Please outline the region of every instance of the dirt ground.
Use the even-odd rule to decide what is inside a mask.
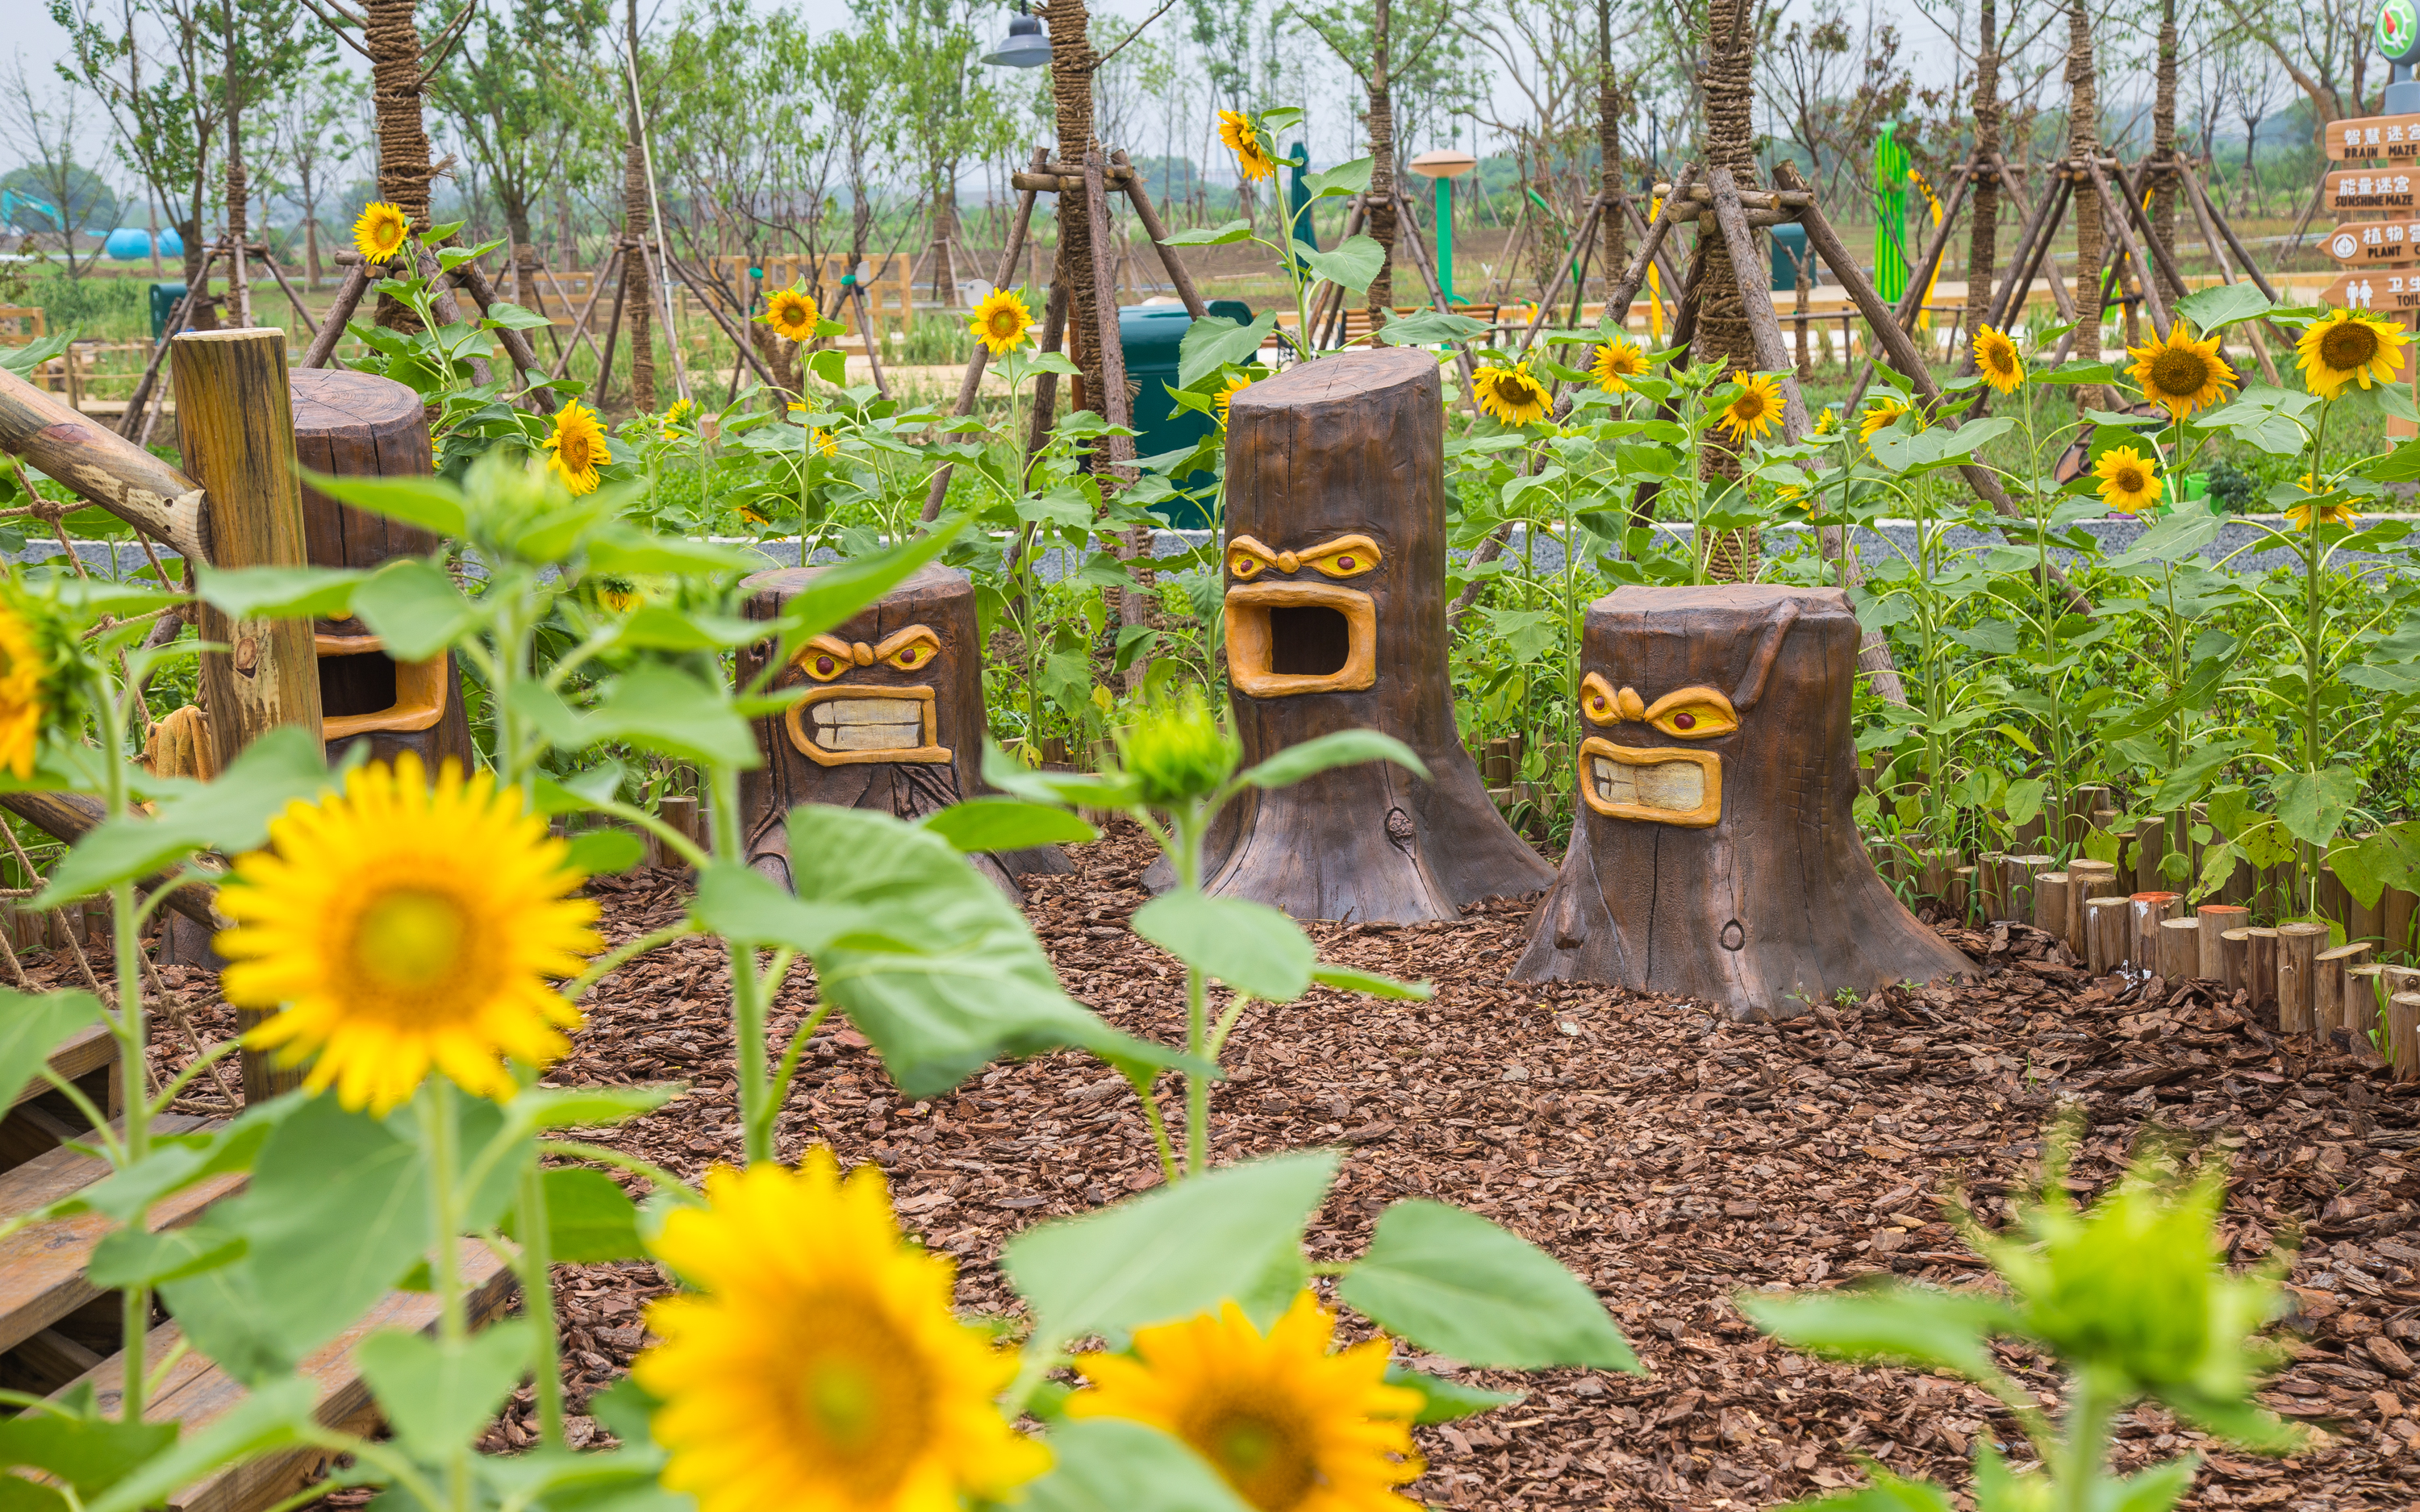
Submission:
[[[1731,1306],[1735,1292],[1832,1285],[1876,1271],[1956,1287],[1983,1273],[1936,1200],[1955,1187],[1995,1221],[2030,1171],[2055,1108],[2072,1103],[2089,1119],[2072,1185],[2097,1191],[2147,1129],[2177,1130],[2234,1164],[2225,1232],[2238,1260],[2299,1242],[2287,1337],[2296,1357],[2263,1399],[2327,1433],[2324,1447],[2282,1462],[2214,1447],[2155,1410],[2124,1419],[2121,1466],[2196,1448],[2208,1458],[2189,1505],[2318,1511],[2412,1505],[2420,1498],[2420,1258],[2417,1093],[2336,1050],[2269,1032],[2203,989],[2092,982],[2029,931],[1947,932],[1986,971],[1975,985],[1883,996],[1778,1026],[1732,1025],[1701,1005],[1597,987],[1509,983],[1533,901],[1501,900],[1452,925],[1314,927],[1324,957],[1436,985],[1434,1003],[1381,1003],[1318,990],[1297,1005],[1251,1008],[1233,1037],[1212,1122],[1218,1158],[1323,1144],[1346,1149],[1343,1178],[1311,1232],[1321,1258],[1358,1254],[1378,1211],[1398,1196],[1434,1196],[1479,1211],[1544,1245],[1594,1285],[1650,1369],[1644,1378],[1597,1372],[1462,1373],[1528,1399],[1491,1415],[1419,1432],[1429,1469],[1412,1495],[1452,1507],[1760,1507],[1859,1482],[1862,1458],[1964,1487],[1973,1441],[1985,1435],[2024,1458],[2014,1426],[1981,1392],[1912,1372],[1818,1363],[1763,1339]],[[1123,1082],[1075,1054],[992,1068],[948,1098],[902,1105],[861,1037],[836,1023],[819,1033],[780,1125],[784,1158],[817,1141],[886,1168],[906,1224],[958,1260],[965,1308],[1014,1310],[994,1263],[1004,1239],[1025,1226],[1150,1188],[1160,1180],[1143,1119]],[[737,1155],[724,966],[714,945],[693,940],[622,969],[595,993],[575,1053],[551,1078],[567,1085],[685,1080],[691,1093],[612,1141],[691,1178]],[[1030,882],[1029,912],[1070,991],[1127,1032],[1172,1041],[1182,1030],[1182,974],[1126,928],[1149,850],[1123,821],[1066,875]],[[619,1376],[644,1341],[639,1308],[664,1285],[651,1265],[563,1268],[558,1307],[575,1402]],[[675,916],[683,879],[644,871],[597,882],[609,936],[626,939]],[[171,972],[205,1036],[226,1028],[209,977]],[[489,1433],[491,1449],[529,1442],[526,1400]],[[813,986],[787,987],[775,1026],[796,1026]],[[2005,1355],[2012,1369],[2045,1391],[2054,1379],[2028,1356]]]

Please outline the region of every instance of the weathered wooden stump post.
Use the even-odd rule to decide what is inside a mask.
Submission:
[[[845,624],[803,644],[769,682],[774,688],[805,685],[811,691],[782,714],[758,719],[756,735],[765,764],[739,777],[740,828],[749,863],[786,887],[793,884],[785,822],[792,808],[806,803],[869,809],[913,820],[984,792],[979,774],[986,725],[981,685],[982,650],[972,584],[962,571],[928,564]],[[1012,897],[1021,900],[1019,876],[1072,870],[1057,846],[970,857]],[[748,615],[768,622],[826,567],[811,566],[760,573],[746,579]],[[743,686],[754,678],[775,645],[768,640],[741,650],[737,676]]]
[[[248,329],[184,333],[171,340],[184,468],[205,489],[209,559],[219,567],[305,564],[306,559],[284,331]],[[201,698],[212,747],[223,764],[271,728],[295,725],[321,735],[320,694],[312,627],[302,621],[234,620],[204,604],[198,625],[202,638],[231,648],[202,655]],[[277,1068],[261,1053],[246,1048],[241,1057],[245,1099],[257,1102],[302,1084],[301,1067]],[[248,1029],[262,1014],[240,1010],[239,1026]]]
[[[1237,393],[1232,404],[1227,455],[1225,635],[1236,727],[1248,764],[1329,732],[1369,727],[1404,740],[1430,768],[1430,782],[1383,762],[1333,770],[1281,791],[1246,793],[1220,817],[1203,857],[1207,892],[1264,901],[1298,918],[1390,922],[1451,919],[1480,897],[1530,893],[1552,880],[1552,869],[1503,823],[1459,736],[1449,679],[1442,386],[1435,357],[1416,350],[1386,349],[1324,358]]]
[[[1581,807],[1566,860],[1538,916],[1515,979],[1602,981],[1714,1001],[1739,1020],[1794,1017],[1843,988],[1864,995],[1890,982],[1937,980],[1974,969],[1967,959],[1910,916],[1874,871],[1852,818],[1857,780],[1851,709],[1860,626],[1840,591],[1745,585],[1706,588],[1623,588],[1590,606],[1583,636],[1585,735],[1575,760]]]

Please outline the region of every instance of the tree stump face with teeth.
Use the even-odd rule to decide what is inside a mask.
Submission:
[[[1328,771],[1286,790],[1247,793],[1222,812],[1204,850],[1205,890],[1268,903],[1297,918],[1391,922],[1451,919],[1478,898],[1536,891],[1553,872],[1498,816],[1458,734],[1448,666],[1442,389],[1436,361],[1425,352],[1384,348],[1324,358],[1239,392],[1230,405],[1223,610],[1233,713],[1247,764],[1330,732],[1369,727],[1404,740],[1429,767],[1431,781],[1381,763]]]
[[[1844,987],[1862,996],[1889,982],[1935,980],[1974,969],[1968,960],[1907,913],[1874,870],[1854,824],[1853,805],[1858,790],[1851,706],[1860,627],[1839,590],[1729,585],[1706,588],[1625,587],[1590,606],[1583,635],[1582,727],[1573,775],[1582,805],[1564,864],[1539,914],[1515,979],[1602,981],[1714,1001],[1737,1019],[1794,1017]]]
[[[803,686],[809,691],[782,713],[754,721],[764,767],[741,774],[739,795],[749,863],[786,887],[792,881],[785,820],[801,802],[873,810],[911,821],[985,791],[978,777],[986,728],[981,685],[981,651],[972,585],[963,572],[928,564],[854,618],[797,648],[768,685],[774,689]],[[764,572],[746,579],[749,617],[770,621],[828,566]],[[1064,872],[1070,866],[1057,846],[970,857],[1013,896],[1022,897],[1014,879],[1027,872]],[[752,679],[775,647],[765,641],[743,650],[738,659],[741,686]]]

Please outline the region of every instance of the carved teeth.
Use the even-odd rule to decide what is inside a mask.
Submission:
[[[808,711],[816,745],[826,750],[849,751],[911,749],[923,746],[923,704],[921,701],[885,698],[851,698],[818,702]]]
[[[1600,756],[1590,759],[1596,796],[1603,802],[1680,813],[1693,812],[1703,803],[1705,795],[1705,770],[1694,761],[1679,760],[1642,765],[1624,764]]]

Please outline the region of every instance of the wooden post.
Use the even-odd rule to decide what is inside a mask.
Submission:
[[[2226,933],[2249,926],[2249,909],[2223,903],[2203,903],[2195,909],[2202,923],[2197,976],[2224,982],[2223,942]]]
[[[2253,927],[2246,930],[2247,945],[2243,972],[2243,984],[2249,995],[2248,1005],[2256,1010],[2276,1006],[2278,982],[2277,966],[2282,943],[2278,929],[2264,927]]]
[[[300,566],[307,563],[284,331],[271,328],[182,333],[171,342],[183,459],[209,500],[207,528],[213,559],[219,566]],[[258,735],[280,726],[302,726],[317,743],[323,735],[314,629],[308,620],[233,621],[205,603],[200,609],[200,637],[232,648],[202,656],[201,675],[207,717],[218,761],[224,765]],[[241,1065],[247,1103],[260,1101],[301,1085],[301,1067],[275,1068],[265,1056],[246,1049]],[[246,1029],[262,1015],[240,1011],[239,1026]]]
[[[2168,891],[2138,891],[2131,895],[2129,961],[2137,970],[2155,974],[2159,964],[2159,926],[2163,922],[2180,914],[2182,906],[2181,895]]]
[[[2344,969],[2346,1026],[2353,1032],[2353,1051],[2374,1061],[2383,1057],[2379,1041],[2383,1039],[2382,1001],[2379,992],[2384,978],[2384,968],[2374,963],[2348,964]]]
[[[2009,918],[2007,901],[2006,853],[1986,851],[1978,856],[1977,869],[1978,901],[1981,921],[1987,925]]]
[[[2420,1081],[2420,991],[2396,994],[2389,1001],[2387,1017],[2390,1058],[2397,1082]]]
[[[1946,903],[1951,915],[1962,924],[1971,920],[1978,868],[1973,865],[1961,865],[1951,869]]]
[[[2130,898],[2113,894],[2089,898],[2085,904],[2088,966],[2097,978],[2118,971],[2126,962],[2130,937]]]
[[[2055,858],[2045,854],[2010,855],[2003,858],[2005,916],[2009,921],[2031,922],[2035,916],[2036,879],[2039,873],[2052,870],[2056,866]]]
[[[2221,984],[2231,991],[2245,989],[2248,985],[2247,965],[2251,931],[2244,926],[2225,931],[2221,935]],[[2255,1006],[2248,995],[2246,1007]]]
[[[2420,895],[2390,887],[2381,895],[2382,941],[2381,949],[2391,953],[2413,950],[2413,926],[2415,910],[2420,908]]]
[[[2135,886],[2139,891],[2160,890],[2165,887],[2160,863],[2164,853],[2165,838],[2165,821],[2154,818],[2139,821],[2133,840]]]
[[[2322,924],[2301,922],[2282,925],[2278,932],[2277,995],[2279,1026],[2282,1032],[2307,1034],[2325,1029],[2316,1024],[2316,960],[2319,945],[2330,935],[2329,928]]]
[[[2071,951],[2081,960],[2086,959],[2088,940],[2086,922],[2086,906],[2091,899],[2109,896],[2120,890],[2114,864],[2080,858],[2068,864],[2069,896],[2067,937]]]
[[[2319,952],[2315,963],[2317,994],[2322,1010],[2317,1021],[2320,1028],[2338,1027],[2359,1034],[2366,1032],[2368,1026],[2348,973],[2362,964],[2371,947],[2367,942],[2356,942]]]
[[[2035,928],[2062,940],[2066,937],[2070,900],[2070,873],[2061,870],[2037,872],[2033,879],[2034,891],[2032,919]]]
[[[2159,925],[2157,976],[2171,983],[2191,980],[2198,976],[2200,919],[2196,918],[2167,918]]]

